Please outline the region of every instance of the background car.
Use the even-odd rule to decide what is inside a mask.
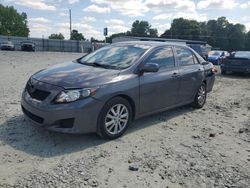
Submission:
[[[35,43],[32,41],[29,40],[21,42],[21,50],[24,51],[35,51]]]
[[[0,50],[9,50],[14,51],[15,49],[15,48],[14,44],[10,41],[3,41],[1,44],[0,48],[2,49]]]
[[[250,73],[250,51],[237,51],[230,56],[225,59],[220,66],[221,66],[221,74],[226,74],[230,72],[233,73],[233,72],[240,73]]]
[[[151,114],[184,105],[191,104],[197,108],[202,108],[206,101],[207,93],[212,91],[215,78],[214,71],[214,66],[210,63],[205,61],[200,55],[190,48],[183,44],[176,44],[164,42],[145,42],[133,41],[135,42],[116,43],[102,48],[75,61],[57,65],[53,67],[38,72],[30,78],[23,93],[21,105],[24,113],[30,120],[49,129],[49,130],[67,133],[96,133],[105,138],[113,139],[122,135],[126,130],[132,120]]]
[[[230,55],[229,54],[227,51],[211,51],[210,53],[209,51],[208,57],[208,61],[214,64],[215,65],[220,65],[223,60]]]

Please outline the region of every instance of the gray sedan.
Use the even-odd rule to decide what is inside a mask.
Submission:
[[[97,133],[104,138],[113,139],[119,137],[125,132],[132,120],[151,114],[163,111],[180,106],[190,104],[197,108],[202,108],[206,101],[207,93],[212,90],[215,78],[214,69],[212,64],[207,62],[202,58],[193,50],[185,45],[176,43],[154,42],[141,42],[135,41],[133,42],[116,43],[102,48],[90,54],[71,62],[60,64],[50,68],[35,73],[28,81],[22,95],[21,107],[26,117],[35,123],[45,127],[50,130],[67,133]]]

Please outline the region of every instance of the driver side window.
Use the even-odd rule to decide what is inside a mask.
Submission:
[[[175,62],[173,52],[171,47],[167,47],[163,48],[160,48],[156,50],[147,58],[146,63],[155,63],[159,65],[161,71],[161,69],[169,68],[173,68],[175,66]]]

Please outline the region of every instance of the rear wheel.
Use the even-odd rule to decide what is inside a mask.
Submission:
[[[195,99],[192,105],[194,106],[192,107],[198,108],[202,108],[206,102],[207,93],[206,88],[206,84],[203,82],[199,88],[196,94]]]
[[[221,70],[221,74],[225,75],[226,73],[226,71],[225,70]]]
[[[127,129],[132,119],[132,109],[130,103],[125,99],[120,97],[116,97],[107,102],[101,112],[98,122],[98,134],[102,137],[108,139],[114,139],[119,137],[124,134],[124,133]]]

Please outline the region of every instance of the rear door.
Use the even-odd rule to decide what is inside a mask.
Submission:
[[[177,62],[178,62],[181,79],[180,84],[179,103],[185,103],[189,102],[193,100],[198,88],[202,82],[203,78],[203,74],[204,68],[199,63],[196,56],[194,54],[191,50],[185,47],[181,47],[177,46],[175,48],[176,58]]]
[[[173,47],[161,47],[152,52],[146,59],[143,63],[154,63],[158,64],[160,68],[158,72],[154,73],[145,73],[139,78],[140,82],[140,113],[143,114],[158,110],[176,104],[180,84],[180,80],[178,67],[176,67],[173,52]]]

